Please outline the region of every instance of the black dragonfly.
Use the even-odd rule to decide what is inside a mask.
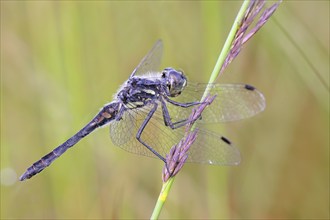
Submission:
[[[189,82],[183,72],[172,68],[165,68],[162,72],[158,71],[161,61],[163,49],[162,41],[158,40],[153,47],[134,70],[127,81],[122,85],[115,96],[113,101],[105,105],[89,123],[65,142],[33,164],[20,178],[21,181],[31,178],[48,166],[68,149],[96,129],[110,123],[110,136],[114,144],[132,153],[146,156],[159,158],[165,162],[165,157],[171,147],[178,142],[184,135],[184,126],[187,122],[193,106],[199,105],[206,87],[211,95],[217,95],[212,104],[203,112],[202,117],[197,123],[215,123],[239,120],[253,116],[264,110],[265,106],[265,98],[259,91],[252,86],[244,84],[206,84]],[[218,165],[237,165],[240,161],[240,154],[237,148],[225,137],[210,131],[200,128],[197,138],[189,151],[188,162],[202,163]]]

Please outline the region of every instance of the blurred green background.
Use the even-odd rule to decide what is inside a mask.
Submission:
[[[103,105],[111,101],[113,95],[158,38],[164,40],[164,54],[162,67],[172,66],[183,69],[191,81],[207,81],[241,3],[237,1],[202,2],[192,1],[149,2],[65,1],[1,1],[1,219],[93,219],[128,218],[149,218],[161,188],[161,171],[163,164],[159,161],[130,154],[112,145],[107,128],[100,129],[80,142],[44,171],[27,182],[20,182],[16,179],[34,162],[71,136],[89,121]],[[267,110],[254,118],[225,125],[225,135],[235,142],[242,154],[242,163],[236,167],[222,167],[187,164],[176,179],[161,216],[163,218],[249,218],[316,219],[329,217],[329,89],[329,1],[289,1],[282,4],[270,20],[246,46],[239,56],[227,69],[218,82],[247,83],[255,86],[264,93],[267,101]],[[322,83],[317,74],[321,77],[327,86]],[[286,30],[287,34],[280,28],[279,24]]]

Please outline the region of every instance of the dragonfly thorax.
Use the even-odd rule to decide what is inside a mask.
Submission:
[[[117,95],[117,100],[120,100],[127,108],[131,108],[131,109],[145,106],[146,104],[159,98],[160,94],[163,93],[162,90],[162,82],[158,79],[152,79],[152,80],[142,77],[136,77],[136,76],[131,78],[126,82],[125,86],[121,88]]]
[[[172,68],[165,68],[159,77],[151,77],[149,78],[145,76],[134,76],[129,79],[120,90],[117,95],[117,100],[120,100],[126,107],[131,109],[136,108],[142,107],[149,103],[158,99],[162,96],[175,97],[181,94],[187,84],[187,80],[183,73]]]
[[[165,68],[162,73],[162,78],[163,82],[166,86],[166,87],[165,91],[167,96],[174,97],[175,97],[181,94],[187,84],[187,80],[185,76],[182,71],[179,71],[169,67],[170,68]]]

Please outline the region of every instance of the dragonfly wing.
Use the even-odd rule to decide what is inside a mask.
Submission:
[[[131,109],[126,111],[123,115],[121,120],[112,122],[110,125],[110,135],[113,143],[118,146],[129,152],[141,155],[152,157],[157,157],[136,139],[136,135],[138,131],[148,114],[151,110],[154,105],[150,104],[138,109]],[[154,149],[161,155],[164,157],[169,150],[171,146],[178,142],[180,139],[180,135],[173,135],[173,130],[165,126],[160,105],[146,126],[141,135],[141,140]]]
[[[188,162],[201,163],[219,165],[237,165],[240,161],[240,155],[238,149],[227,139],[214,133],[199,128],[199,131],[195,142],[191,147],[187,161]],[[148,105],[142,108],[127,110],[123,115],[122,119],[118,121],[113,121],[110,125],[110,135],[114,144],[129,152],[140,155],[151,157],[157,157],[136,139],[136,135],[141,125],[154,105]],[[185,132],[183,127],[174,130],[166,126],[165,125],[160,105],[146,126],[141,136],[141,139],[165,158],[166,154],[170,152],[170,148],[178,143],[184,136]]]
[[[159,71],[159,69],[161,62],[163,50],[163,45],[162,40],[158,40],[154,45],[153,47],[148,53],[141,61],[137,67],[135,68],[130,77],[132,77],[135,75],[143,75],[149,72],[158,71]]]
[[[199,129],[198,130],[197,137],[194,143],[191,147],[189,151],[189,155],[187,161],[188,162],[201,163],[213,165],[237,165],[240,163],[241,159],[239,150],[226,138],[222,136],[207,130]]]
[[[209,86],[209,94],[217,96],[211,105],[205,109],[202,115],[202,120],[197,121],[201,123],[217,123],[222,122],[235,121],[251,117],[259,113],[265,109],[265,99],[262,93],[250,85],[240,84],[203,84],[189,83],[182,93],[175,101],[182,102],[191,102],[200,101],[207,86]],[[170,112],[173,121],[188,117],[191,111],[191,108],[185,109],[175,106],[169,106]]]

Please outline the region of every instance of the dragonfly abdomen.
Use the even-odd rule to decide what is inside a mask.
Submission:
[[[117,116],[120,104],[117,102],[113,102],[103,107],[99,113],[95,116],[91,122],[90,122],[82,129],[73,136],[66,141],[51,152],[46,155],[29,167],[26,171],[20,178],[21,181],[28,179],[40,172],[52,163],[56,159],[62,155],[65,151],[74,145],[78,142],[84,137],[94,131],[95,129],[104,125],[115,119]]]
[[[119,102],[112,102],[107,105],[103,107],[100,111],[89,124],[91,125],[89,126],[94,126],[99,127],[103,126],[107,124],[113,120],[118,116],[119,109],[121,105]],[[87,135],[86,133],[85,137]]]

